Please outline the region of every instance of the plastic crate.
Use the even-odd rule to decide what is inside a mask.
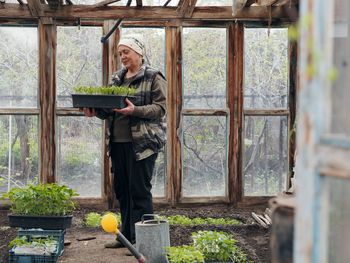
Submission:
[[[65,230],[18,230],[18,237],[26,236],[30,242],[32,238],[41,237],[53,237],[58,243],[54,252],[49,255],[37,255],[19,254],[15,254],[13,248],[9,252],[9,263],[54,263],[58,261],[58,257],[62,255],[64,248],[64,240]]]

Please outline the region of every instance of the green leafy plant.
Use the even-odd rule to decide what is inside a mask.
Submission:
[[[174,216],[170,216],[166,217],[166,219],[169,223],[171,225],[237,225],[241,224],[241,222],[235,219],[223,218],[199,218],[197,217],[192,219],[186,216],[180,215],[176,215]]]
[[[100,225],[100,223],[102,216],[101,214],[94,212],[90,212],[92,213],[88,213],[85,217],[85,225],[89,227],[99,227]]]
[[[78,86],[72,89],[77,93],[80,94],[85,94],[94,95],[98,94],[109,95],[133,95],[137,92],[136,91],[135,89],[131,87],[121,86],[104,86],[98,87],[82,86]]]
[[[204,259],[203,254],[192,246],[188,246],[184,245],[185,246],[172,247],[168,247],[166,248],[167,254],[168,259],[170,263],[203,263]]]
[[[191,234],[194,242],[193,246],[198,250],[202,252],[204,256],[206,262],[213,262],[217,261],[224,262],[229,262],[242,263],[249,262],[245,254],[239,247],[235,245],[236,241],[232,236],[228,234],[223,232],[213,231],[200,231]]]
[[[84,221],[85,225],[89,227],[98,227],[101,225],[100,222],[102,218],[103,215],[110,213],[114,215],[117,219],[119,227],[121,224],[121,217],[120,213],[115,213],[108,211],[101,215],[100,213],[92,212],[89,213],[85,216]]]
[[[50,184],[41,184],[37,185],[29,185],[23,188],[12,188],[9,192],[2,195],[3,199],[9,198],[11,205],[10,209],[14,214],[23,215],[44,215],[61,216],[69,214],[76,208],[76,202],[71,198],[78,195],[75,190],[73,190],[64,185]]]

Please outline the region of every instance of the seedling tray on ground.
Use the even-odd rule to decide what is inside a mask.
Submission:
[[[18,215],[8,215],[9,220],[9,224],[11,227],[32,228],[39,228],[49,230],[57,230],[61,229],[61,230],[71,227],[72,215],[62,216],[40,216]]]
[[[96,94],[98,95],[76,94],[71,94],[72,98],[73,106],[75,108],[111,108],[111,109],[115,108],[122,109],[120,108],[125,108],[127,106],[125,101],[125,97],[132,101],[135,99],[135,96],[123,95],[104,95]]]
[[[9,251],[9,263],[53,263],[57,262],[59,256],[61,256],[64,250],[64,240],[65,230],[28,230],[22,229],[18,231],[18,237],[26,236],[28,241],[32,241],[33,238],[41,238],[39,237],[46,238],[51,237],[58,242],[54,251],[49,255],[42,255],[20,254],[15,254],[14,251],[15,247]]]

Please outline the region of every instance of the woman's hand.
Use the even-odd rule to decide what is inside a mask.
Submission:
[[[126,97],[125,101],[127,105],[125,108],[119,109],[114,109],[112,110],[118,113],[120,113],[124,115],[131,115],[134,111],[134,107],[135,107],[133,103],[129,100]]]
[[[84,115],[88,117],[92,117],[96,116],[96,112],[94,108],[82,108],[82,109],[80,108],[79,110],[84,112]]]

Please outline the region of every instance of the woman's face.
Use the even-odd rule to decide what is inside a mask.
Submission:
[[[118,52],[122,63],[127,69],[137,69],[141,66],[142,62],[142,56],[137,53],[133,50],[126,46],[122,45],[121,44],[118,48]]]

